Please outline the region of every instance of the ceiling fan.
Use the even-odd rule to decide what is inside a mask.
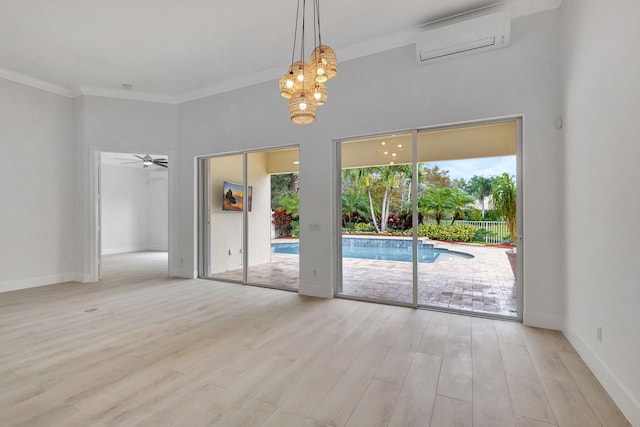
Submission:
[[[145,168],[149,166],[156,165],[161,167],[168,168],[168,160],[165,158],[158,158],[154,159],[148,154],[143,157],[139,155],[135,155],[133,156],[140,160],[127,159],[118,158],[117,160],[128,160],[128,161],[120,164],[127,164],[142,163],[143,167]],[[134,160],[130,162],[129,160]]]

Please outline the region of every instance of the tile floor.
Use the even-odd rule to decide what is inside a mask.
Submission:
[[[418,271],[418,303],[422,305],[502,316],[517,317],[517,291],[514,278],[504,249],[480,245],[431,242],[435,247],[474,255],[472,259],[442,257],[434,263],[420,263]],[[340,293],[349,296],[412,304],[412,265],[408,262],[400,262],[343,258],[343,286]],[[249,267],[249,283],[273,285],[289,289],[297,289],[299,284],[298,269],[299,262],[298,255],[272,254],[271,262]],[[242,269],[214,274],[213,279],[242,281]]]

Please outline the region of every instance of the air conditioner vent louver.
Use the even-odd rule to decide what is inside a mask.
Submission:
[[[420,34],[416,43],[416,56],[419,63],[426,63],[451,57],[472,53],[491,50],[508,46],[510,41],[510,17],[507,11],[494,13],[448,24],[444,23],[434,28],[428,28]]]

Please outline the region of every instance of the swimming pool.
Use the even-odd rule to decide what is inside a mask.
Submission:
[[[412,256],[411,239],[354,238],[343,237],[342,253],[343,257],[350,258],[411,262]],[[434,248],[433,244],[426,244],[418,240],[418,262],[423,263],[432,263],[438,261],[450,261],[462,259],[472,259],[473,255],[461,252],[451,251],[446,249]],[[299,243],[273,243],[271,249],[272,253],[291,254],[299,254]]]

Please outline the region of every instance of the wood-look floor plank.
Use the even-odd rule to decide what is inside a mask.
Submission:
[[[474,426],[484,426],[488,427],[499,426],[514,426],[514,415],[509,394],[509,390],[498,344],[498,339],[494,322],[486,319],[474,318],[472,323],[474,340],[472,346],[473,368],[473,416]]]
[[[397,384],[387,382],[373,379],[370,383],[361,399],[347,423],[347,427],[367,427],[386,426],[390,417],[401,389],[401,387]]]
[[[450,334],[447,339],[437,391],[439,395],[450,397],[450,398],[472,402],[472,364],[471,337],[459,335]]]
[[[511,403],[514,414],[527,418],[551,424],[556,424],[556,420],[541,381],[537,374],[532,361],[525,346],[518,344],[505,343],[500,345],[501,354],[511,397]]]
[[[431,423],[431,427],[470,427],[473,425],[472,416],[472,407],[471,403],[450,398],[440,395],[436,396]]]
[[[431,419],[442,361],[441,357],[423,353],[416,353],[412,362],[411,367],[407,375],[389,422],[389,427],[400,427],[423,426],[428,425]]]
[[[535,420],[529,419],[524,417],[516,416],[515,419],[516,427],[552,427],[557,425],[555,424],[549,424]]]
[[[573,353],[561,352],[560,356],[563,362],[568,369],[574,381],[582,393],[592,409],[602,424],[622,427],[631,425],[624,416],[604,389],[600,383],[583,361],[577,354]]]
[[[542,381],[559,426],[564,427],[601,427],[601,424],[580,390],[572,379],[567,380],[548,377],[542,377]]]

